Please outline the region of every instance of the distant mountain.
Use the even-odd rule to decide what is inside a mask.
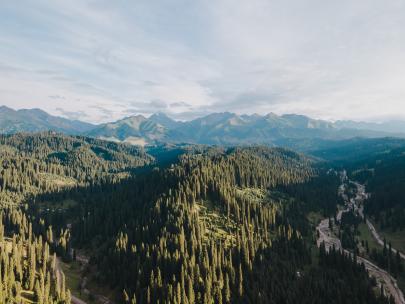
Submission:
[[[103,139],[120,142],[126,142],[132,144],[143,146],[147,144],[159,142],[164,142],[168,129],[160,124],[155,122],[151,119],[148,119],[141,115],[129,117],[113,122],[100,125],[86,133],[86,135]]]
[[[383,132],[396,133],[404,133],[405,131],[405,121],[399,121],[397,120],[380,123],[361,122],[349,121],[345,120],[347,121],[338,121],[334,123],[335,126],[341,128],[345,128],[363,130],[367,130]]]
[[[315,119],[302,115],[291,114],[279,115],[272,113],[265,115],[239,115],[229,112],[215,113],[186,122],[175,121],[163,113],[156,113],[147,118],[141,115],[132,116],[113,122],[97,125],[93,125],[78,121],[72,121],[64,118],[52,116],[39,109],[23,110],[16,111],[3,106],[0,110],[0,133],[33,132],[52,130],[69,134],[79,134],[119,142],[124,142],[137,145],[151,145],[165,143],[174,144],[183,143],[198,144],[237,145],[260,144],[275,146],[284,146],[307,151],[315,148],[325,142],[355,138],[400,137],[405,138],[405,122],[371,123],[348,121],[341,121],[333,122]]]
[[[237,115],[233,113],[226,112],[224,113],[214,113],[207,116],[183,123],[179,126],[169,130],[167,134],[167,139],[176,142],[187,142],[205,144],[223,144],[227,145],[254,144],[279,145],[299,148],[315,139],[332,140],[339,140],[357,137],[385,137],[394,133],[356,128],[346,128],[342,125],[337,125],[332,122],[314,119],[301,115],[289,114],[280,116],[273,113],[268,114],[264,116],[256,115]]]
[[[165,114],[161,112],[159,112],[152,115],[148,118],[149,120],[158,124],[168,129],[173,129],[180,126],[183,123],[174,120],[170,118]]]
[[[51,130],[68,134],[78,134],[89,131],[90,129],[94,128],[94,125],[76,120],[71,120],[60,117],[53,116],[40,109],[28,109],[14,110],[5,106],[0,106],[0,133],[7,134],[21,132],[38,132]]]

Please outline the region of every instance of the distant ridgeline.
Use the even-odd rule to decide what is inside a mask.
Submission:
[[[112,289],[117,303],[281,303],[347,303],[348,298],[353,303],[390,303],[384,296],[376,296],[373,283],[362,266],[339,252],[326,253],[322,247],[317,255],[314,251],[314,234],[307,219],[309,211],[331,214],[339,201],[336,189],[340,177],[333,171],[328,171],[311,159],[291,151],[277,148],[230,148],[189,147],[184,153],[163,150],[154,153],[171,153],[171,157],[155,156],[165,161],[163,167],[141,149],[130,146],[81,137],[45,133],[36,135],[0,136],[0,185],[1,189],[0,238],[1,253],[0,274],[0,302],[69,303],[71,296],[63,278],[56,275],[54,251],[64,258],[68,258],[73,247],[89,250],[93,272],[87,275],[96,278],[97,282]],[[323,199],[331,199],[326,205]]]
[[[119,142],[124,142],[141,146],[168,143],[182,143],[220,145],[234,146],[238,145],[261,144],[273,146],[286,146],[305,151],[311,150],[315,147],[322,147],[324,142],[348,139],[359,137],[376,137],[395,136],[405,138],[405,122],[367,123],[348,121],[338,121],[334,122],[310,118],[306,116],[293,114],[279,115],[272,113],[263,116],[255,114],[251,115],[239,115],[227,112],[221,113],[214,113],[188,121],[176,121],[162,113],[157,113],[147,117],[140,115],[126,117],[116,121],[95,125],[79,121],[53,116],[39,109],[26,109],[14,110],[4,106],[0,106],[0,133],[35,132],[54,131],[72,135],[82,135]]]

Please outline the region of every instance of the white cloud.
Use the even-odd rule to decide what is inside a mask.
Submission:
[[[192,116],[215,111],[232,111],[240,113],[296,112],[323,118],[380,119],[386,117],[405,116],[405,0],[382,1],[348,0],[334,2],[317,0],[297,1],[195,1],[138,1],[134,2],[108,1],[41,1],[4,2],[0,3],[0,103],[17,108],[40,107],[54,114],[73,113],[85,113],[89,121],[96,122],[113,120],[127,114],[129,108],[145,115],[162,109],[180,117]]]

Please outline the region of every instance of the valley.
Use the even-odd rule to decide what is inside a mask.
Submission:
[[[316,228],[318,236],[317,239],[317,247],[325,246],[326,251],[333,250],[341,250],[346,254],[353,257],[359,264],[363,264],[367,270],[370,276],[375,278],[380,286],[384,289],[386,293],[391,295],[395,300],[395,304],[401,304],[405,303],[403,292],[398,286],[396,279],[394,278],[388,273],[364,257],[358,256],[354,256],[353,252],[343,248],[340,240],[335,231],[330,227],[338,224],[342,218],[342,214],[348,212],[358,212],[359,216],[364,220],[363,207],[364,201],[367,196],[364,185],[348,180],[345,170],[341,174],[343,183],[339,188],[339,193],[344,198],[345,209],[339,211],[335,217],[335,221],[328,218],[322,220]],[[348,183],[354,183],[356,187],[354,198],[349,199],[345,192],[345,188]],[[384,243],[369,220],[366,220],[368,227],[378,243],[384,247]],[[393,253],[397,252],[393,247],[392,249]],[[401,258],[405,257],[401,254]]]
[[[354,182],[353,173],[358,174],[359,170],[349,167],[342,174],[341,163],[327,162],[283,148],[202,146],[160,147],[150,150],[123,144],[87,138],[48,133],[7,135],[0,138],[2,160],[0,173],[2,219],[6,237],[24,242],[31,239],[37,248],[46,248],[43,259],[23,265],[41,267],[38,277],[21,276],[19,268],[3,274],[5,297],[12,299],[20,296],[19,288],[35,302],[46,304],[63,303],[84,304],[153,303],[169,301],[173,303],[282,303],[286,299],[291,303],[324,303],[325,299],[350,297],[361,303],[382,304],[403,303],[401,260],[397,261],[395,248],[376,244],[370,252],[357,228],[363,220],[371,196],[360,182]],[[16,264],[21,258],[17,250],[11,250],[8,255]],[[372,230],[366,230],[372,240]]]

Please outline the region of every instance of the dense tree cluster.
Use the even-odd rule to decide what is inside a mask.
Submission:
[[[0,303],[21,303],[27,301],[34,301],[39,304],[70,303],[70,291],[66,289],[65,280],[62,273],[59,276],[56,268],[56,256],[51,254],[50,248],[50,244],[39,235],[38,238],[34,233],[32,224],[21,210],[11,209],[6,208],[0,212],[0,250],[1,254],[0,261]]]
[[[341,183],[340,176],[336,171],[323,168],[322,166],[317,169],[317,175],[304,183],[295,183],[284,185],[279,187],[282,191],[295,198],[294,199],[305,203],[305,211],[319,211],[326,217],[334,215],[336,212],[336,207],[338,204],[343,205],[343,200],[338,194],[338,188]]]
[[[47,193],[57,192],[67,187],[76,187],[103,181],[108,182],[114,182],[127,175],[126,173],[136,167],[150,163],[153,159],[143,151],[133,147],[87,138],[44,133],[37,135],[20,134],[12,135],[0,135],[0,199],[3,204],[19,202],[30,194]]]
[[[366,190],[371,194],[365,205],[365,213],[375,219],[382,229],[390,229],[393,231],[405,229],[405,198],[404,194],[405,184],[405,148],[398,148],[378,156],[357,164],[352,168],[352,177],[359,180],[367,184]]]
[[[278,303],[295,303],[300,295],[290,296],[288,285],[297,284],[296,271],[311,264],[310,244],[306,244],[293,219],[298,207],[292,200],[284,201],[262,196],[256,189],[281,189],[289,185],[306,183],[312,185],[310,181],[316,174],[308,159],[286,150],[262,148],[227,149],[210,149],[201,153],[188,153],[182,156],[179,162],[164,170],[156,170],[112,187],[102,187],[90,190],[91,195],[79,194],[82,199],[80,214],[81,221],[74,223],[73,234],[79,244],[85,245],[93,241],[96,248],[93,261],[100,270],[99,280],[110,283],[110,287],[123,290],[123,301],[130,303],[267,303],[271,301]],[[365,271],[362,278],[368,283]],[[326,297],[318,296],[325,301]]]
[[[70,291],[66,289],[63,275],[57,271],[55,250],[63,257],[70,257],[70,233],[67,229],[54,239],[52,227],[45,224],[45,220],[33,214],[30,217],[26,211],[33,209],[35,200],[39,195],[50,195],[61,191],[98,183],[113,183],[127,176],[134,168],[150,163],[153,159],[138,148],[79,137],[70,137],[57,134],[46,133],[34,135],[27,134],[7,135],[0,135],[0,250],[1,254],[0,265],[0,303],[18,303],[29,301],[42,304],[53,303],[70,303]]]
[[[398,277],[399,274],[404,275],[404,268],[399,252],[393,253],[391,243],[387,244],[386,240],[384,240],[384,244],[383,249],[379,250],[373,248],[370,253],[370,257],[382,268],[386,270],[394,275],[394,277]]]
[[[112,287],[118,293],[117,303],[326,303],[343,303],[350,297],[356,303],[388,303],[385,297],[377,299],[372,292],[372,284],[363,268],[337,251],[328,254],[321,248],[318,264],[313,261],[313,239],[306,220],[306,213],[311,210],[321,210],[326,214],[332,213],[338,202],[336,190],[337,175],[316,169],[312,160],[288,150],[262,147],[225,149],[221,148],[192,147],[174,151],[169,157],[162,157],[165,166],[145,166],[153,163],[153,158],[137,148],[81,137],[73,137],[49,134],[0,136],[0,195],[1,207],[0,244],[2,253],[0,267],[0,300],[21,302],[22,298],[39,303],[70,303],[70,297],[63,276],[58,275],[56,253],[68,262],[72,257],[73,247],[85,247],[91,251],[91,266],[97,269],[97,280]],[[49,204],[59,204],[67,198],[75,203],[65,208],[51,208]],[[144,170],[134,169],[144,165]]]
[[[311,177],[312,171],[307,160],[284,150],[257,148],[253,149],[239,149],[221,152],[209,150],[201,154],[192,153],[183,155],[179,163],[164,171],[156,171],[117,187],[109,195],[101,194],[93,198],[93,202],[83,203],[83,221],[75,226],[74,234],[85,244],[96,235],[101,239],[112,238],[110,245],[95,258],[103,274],[108,274],[104,279],[109,280],[112,286],[124,288],[126,297],[142,303],[155,302],[189,303],[194,301],[202,303],[242,301],[245,292],[244,273],[251,271],[257,250],[271,246],[272,234],[290,239],[299,235],[291,226],[281,222],[276,202],[248,200],[239,189],[252,188],[267,188],[282,184],[305,181]],[[200,209],[204,207],[225,218],[223,226],[215,225],[202,219]],[[207,237],[211,229],[216,230]],[[222,236],[218,230],[224,230]]]

